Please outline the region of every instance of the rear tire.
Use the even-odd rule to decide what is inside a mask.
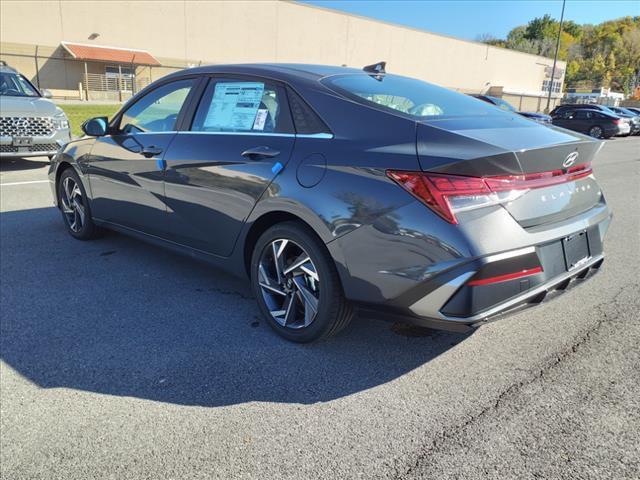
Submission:
[[[62,172],[57,185],[58,205],[60,210],[68,232],[75,238],[81,240],[87,240],[95,238],[101,233],[99,228],[94,223],[91,216],[90,206],[86,192],[77,174],[73,168],[69,167]]]
[[[349,323],[353,315],[352,307],[345,298],[334,262],[322,241],[308,227],[296,222],[284,222],[273,226],[263,233],[255,245],[251,261],[251,278],[252,290],[262,314],[271,327],[281,336],[291,341],[303,343],[319,340],[336,334]]]
[[[604,130],[599,126],[592,126],[589,130],[588,132],[589,136],[596,138],[603,138],[604,132]]]

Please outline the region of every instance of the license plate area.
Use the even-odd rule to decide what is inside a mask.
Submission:
[[[33,145],[33,137],[17,136],[13,138],[13,146],[22,147],[27,147]]]
[[[564,253],[566,270],[568,271],[577,268],[586,262],[590,257],[590,251],[587,232],[584,231],[570,236],[563,239],[562,242]]]

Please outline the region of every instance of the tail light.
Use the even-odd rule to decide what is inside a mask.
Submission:
[[[522,196],[532,189],[545,187],[577,180],[592,174],[592,169],[589,162],[571,167],[567,169],[525,174],[487,177],[473,177],[423,172],[387,170],[387,175],[406,190],[424,203],[435,212],[450,223],[457,224],[456,213],[462,212],[505,203],[512,201]]]
[[[613,119],[613,124],[618,125],[619,125],[621,120],[619,118],[617,119]]]

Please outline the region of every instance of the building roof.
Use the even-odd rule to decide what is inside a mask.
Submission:
[[[79,60],[141,65],[159,66],[160,62],[147,51],[143,50],[119,48],[68,42],[65,41],[60,44],[72,57]]]

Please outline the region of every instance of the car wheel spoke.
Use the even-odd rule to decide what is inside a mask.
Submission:
[[[265,268],[261,263],[259,266],[259,284],[262,288],[266,288],[270,291],[279,295],[286,296],[286,292],[282,289],[278,283],[277,283],[270,277]]]
[[[73,212],[73,210],[70,205],[69,201],[66,197],[66,193],[62,191],[61,195],[61,199],[62,209],[63,213],[68,214],[74,213]]]
[[[287,324],[291,324],[295,321],[297,301],[297,295],[292,293],[288,297],[287,303],[286,312],[283,319],[283,326],[287,327]]]
[[[81,227],[83,224],[84,226],[85,218],[85,212],[84,207],[77,198],[74,198],[74,209],[77,213],[79,217]]]
[[[282,256],[286,247],[288,243],[288,240],[284,240],[276,241],[272,243],[273,258],[275,269],[277,276],[278,283],[282,282],[284,277],[283,270],[283,265]]]
[[[293,279],[295,285],[303,299],[304,303],[305,313],[310,312],[314,317],[317,312],[318,308],[318,300],[314,294],[307,288],[302,277],[298,276]]]
[[[303,253],[303,254],[298,257],[292,264],[292,265],[286,268],[283,273],[286,275],[286,274],[290,273],[303,266],[305,263],[310,262],[310,260],[309,256]]]

